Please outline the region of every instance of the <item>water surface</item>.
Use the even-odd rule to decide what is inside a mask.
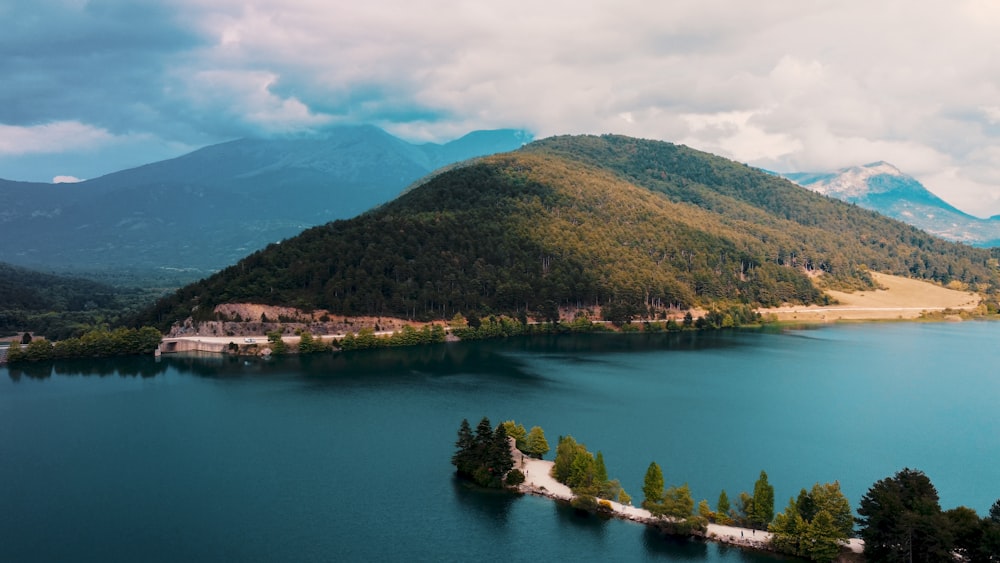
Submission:
[[[609,470],[639,502],[644,470],[654,459],[662,466],[667,484],[689,483],[695,498],[714,502],[724,487],[732,500],[766,469],[776,489],[776,509],[812,483],[839,480],[853,507],[872,483],[908,466],[926,471],[938,489],[944,509],[964,504],[983,514],[1000,495],[995,461],[1000,458],[1000,435],[994,415],[1000,392],[994,368],[1000,325],[988,323],[839,326],[783,332],[751,331],[646,335],[603,334],[507,340],[264,361],[216,356],[147,358],[75,362],[0,371],[0,561],[335,560],[607,560],[774,561],[712,544],[667,539],[632,523],[583,517],[549,500],[473,491],[454,480],[449,462],[460,419],[512,420],[543,427],[553,448],[559,435],[570,434],[604,456]]]

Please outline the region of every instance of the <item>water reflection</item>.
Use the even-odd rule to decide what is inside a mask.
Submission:
[[[674,560],[685,560],[706,561],[708,553],[708,546],[704,541],[665,534],[654,528],[647,526],[643,534],[643,542],[646,552],[652,556]]]
[[[568,525],[581,530],[586,530],[599,535],[603,534],[610,519],[610,517],[598,515],[582,510],[578,510],[570,506],[569,503],[562,501],[552,501],[560,524]]]
[[[464,510],[476,513],[472,518],[492,523],[498,527],[507,526],[511,514],[512,508],[519,497],[506,491],[495,491],[480,488],[455,476],[452,481],[455,497]]]
[[[91,376],[104,377],[117,376],[125,378],[152,378],[167,372],[167,365],[151,357],[122,357],[118,358],[77,360],[63,360],[33,363],[20,363],[7,367],[8,377],[16,383],[24,377],[37,380],[48,379],[54,375],[67,377],[82,376]]]
[[[545,380],[544,375],[532,372],[521,356],[545,357],[565,363],[600,362],[599,355],[669,351],[698,351],[746,346],[751,331],[726,330],[709,332],[645,333],[627,334],[607,333],[519,337],[494,341],[453,343],[412,347],[342,352],[326,354],[264,358],[207,353],[170,354],[158,359],[147,357],[124,357],[17,364],[6,369],[11,380],[18,381],[22,378],[45,379],[54,375],[85,376],[155,377],[172,369],[201,377],[218,378],[294,374],[329,382],[367,382],[388,376],[415,376],[446,377],[456,375],[484,375],[535,383]]]

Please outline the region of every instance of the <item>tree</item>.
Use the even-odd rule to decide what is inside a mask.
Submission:
[[[789,499],[789,503],[783,512],[777,514],[768,528],[772,535],[771,545],[780,552],[795,555],[802,555],[800,547],[802,536],[807,524],[801,515],[794,499]]]
[[[738,520],[743,525],[750,525],[751,518],[753,513],[754,505],[754,500],[752,495],[742,490],[737,500],[737,506],[731,512],[734,518]]]
[[[23,359],[24,357],[24,352],[21,345],[19,341],[15,340],[10,343],[7,353],[7,358],[9,363],[14,363]]]
[[[470,476],[474,470],[474,462],[473,455],[474,439],[470,425],[467,419],[463,419],[458,432],[458,438],[456,442],[456,451],[452,458],[452,464],[456,466],[458,472]]]
[[[973,560],[977,562],[981,561],[996,562],[997,560],[996,554],[1000,554],[1000,522],[995,521],[992,516],[982,519],[982,535],[979,550]]]
[[[800,491],[796,504],[796,508],[799,515],[806,521],[810,521],[814,516],[817,510],[814,501],[813,496],[804,487]]]
[[[716,506],[716,520],[720,523],[725,524],[730,522],[730,516],[731,505],[726,491],[723,488],[718,498]]]
[[[836,557],[840,550],[840,542],[849,538],[853,527],[853,520],[849,503],[843,495],[838,482],[822,484],[816,483],[811,490],[801,489],[797,499],[791,497],[784,512],[776,515],[767,529],[772,532],[772,546],[777,550],[789,554],[805,556],[818,561],[828,561]]]
[[[684,316],[682,322],[682,326],[685,328],[692,328],[694,325],[694,321],[692,313],[689,311],[687,311]]]
[[[753,507],[750,519],[752,524],[759,529],[765,529],[774,517],[774,488],[769,484],[766,472],[762,470],[759,477],[754,486],[753,501]]]
[[[816,561],[827,562],[833,561],[840,553],[840,542],[843,538],[841,530],[831,514],[824,509],[820,509],[806,527],[801,544],[802,554],[807,556]]]
[[[287,351],[287,346],[283,341],[281,332],[276,330],[276,331],[267,332],[266,335],[270,345],[273,354],[278,355],[285,354]]]
[[[566,484],[571,472],[571,467],[580,447],[572,436],[568,435],[564,437],[560,437],[557,447],[552,472],[552,476],[559,482]]]
[[[994,503],[989,510],[989,518],[994,522],[1000,524],[1000,499],[994,502]]]
[[[598,451],[595,457],[594,476],[595,480],[599,486],[601,486],[608,481],[608,475],[602,452]]]
[[[671,486],[664,494],[663,509],[663,513],[676,518],[687,518],[693,515],[694,507],[694,501],[687,483],[679,487]]]
[[[467,420],[463,419],[459,429],[455,453],[452,457],[452,462],[456,467],[459,474],[472,480],[482,487],[497,488],[503,487],[505,477],[511,472],[514,463],[509,446],[509,440],[502,424],[494,432],[488,418],[484,417],[477,426],[474,435]],[[515,474],[513,481],[517,479]]]
[[[649,508],[649,505],[657,504],[663,502],[664,492],[664,479],[661,469],[656,462],[651,462],[646,472],[642,489],[644,494],[644,500],[641,505],[645,508]]]
[[[25,345],[29,344],[32,340],[32,335],[28,332],[24,332],[21,337],[20,342],[21,344]]]
[[[712,510],[707,499],[702,499],[698,504],[698,515],[708,520],[714,519],[715,514]]]
[[[814,484],[811,491],[808,495],[809,500],[806,504],[812,508],[808,515],[803,514],[803,520],[811,522],[819,511],[826,511],[833,520],[840,536],[844,539],[851,537],[854,527],[854,520],[849,501],[843,494],[840,488],[839,482],[835,481],[834,483]]]
[[[953,550],[965,560],[977,561],[976,555],[982,545],[985,526],[988,520],[981,521],[974,510],[963,506],[961,506],[944,512],[953,535]]]
[[[549,451],[549,445],[545,437],[544,432],[539,426],[534,426],[528,433],[526,443],[527,453],[531,456],[540,459]]]
[[[565,483],[575,492],[583,492],[594,497],[597,489],[594,477],[595,475],[595,460],[591,453],[584,448],[578,448],[571,464],[570,474]]]
[[[487,463],[495,479],[501,479],[512,469],[514,464],[508,436],[503,425],[499,425],[493,433],[488,456]]]
[[[525,451],[527,448],[527,433],[524,426],[516,423],[512,420],[502,423],[508,436],[515,438],[516,446],[519,450]]]
[[[926,475],[922,471],[905,468],[892,476],[876,482],[862,498],[858,508],[860,537],[865,541],[865,555],[870,560],[892,562],[912,561],[917,562],[950,560],[952,539],[949,534],[947,521],[941,512],[936,490]]]

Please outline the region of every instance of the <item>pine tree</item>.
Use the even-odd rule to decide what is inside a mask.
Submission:
[[[767,528],[772,534],[772,546],[780,552],[795,555],[801,555],[800,550],[801,535],[805,530],[806,523],[800,515],[796,501],[790,498],[788,505],[782,513],[777,514],[772,523]]]
[[[487,464],[497,480],[501,479],[512,469],[514,464],[507,433],[503,425],[499,425],[493,434]]]
[[[471,476],[474,469],[474,464],[471,459],[473,455],[474,447],[474,439],[470,425],[467,419],[463,419],[458,434],[458,438],[456,442],[456,451],[452,458],[452,462],[456,467],[459,473]]]
[[[595,483],[599,486],[603,486],[608,480],[608,475],[602,452],[598,451],[595,458],[595,468],[594,477]]]
[[[806,555],[815,561],[826,562],[834,560],[840,553],[840,542],[842,535],[833,517],[824,509],[820,509],[806,528],[802,544],[802,555]]]
[[[662,503],[664,494],[664,480],[661,468],[655,462],[651,462],[645,475],[643,488],[644,498],[642,506],[648,509],[653,505]]]
[[[759,529],[765,529],[774,517],[774,488],[768,482],[768,477],[765,471],[762,470],[759,477],[754,486],[753,501],[753,508],[750,517],[751,523]]]
[[[727,494],[724,488],[720,493],[717,501],[716,508],[716,514],[728,516],[731,507],[729,499]]]

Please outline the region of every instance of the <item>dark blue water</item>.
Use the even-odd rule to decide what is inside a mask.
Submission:
[[[563,433],[604,454],[608,469],[638,501],[646,466],[655,459],[663,468],[667,484],[689,483],[696,499],[707,498],[713,506],[722,487],[733,497],[751,488],[761,468],[769,473],[779,508],[802,487],[839,479],[853,506],[873,482],[907,466],[924,470],[936,485],[945,508],[966,504],[982,514],[1000,495],[1000,425],[994,415],[1000,396],[996,365],[1000,323],[860,325],[778,332],[754,331],[672,335],[592,335],[443,345],[423,348],[261,361],[215,357],[92,361],[0,371],[0,561],[177,561],[182,560],[289,561],[450,561],[607,560],[773,561],[713,544],[670,540],[633,523],[582,517],[550,500],[473,491],[454,480],[449,462],[460,419],[514,420],[544,428],[552,446]]]

